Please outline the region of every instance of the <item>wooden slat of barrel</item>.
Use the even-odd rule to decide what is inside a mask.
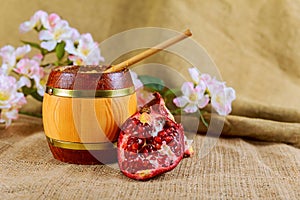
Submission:
[[[114,98],[97,98],[93,99],[81,98],[66,98],[45,94],[43,106],[43,117],[45,129],[45,134],[49,137],[54,139],[73,142],[90,143],[114,141],[117,139],[117,134],[118,128],[126,119],[137,111],[136,94],[126,96]]]

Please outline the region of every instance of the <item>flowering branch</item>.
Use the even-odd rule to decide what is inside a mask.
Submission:
[[[210,103],[219,115],[226,116],[231,112],[231,105],[232,101],[236,98],[235,91],[232,87],[226,87],[225,82],[221,82],[212,77],[208,74],[200,74],[197,68],[190,68],[189,72],[193,82],[186,82],[182,85],[181,90],[183,95],[174,99],[173,101],[177,107],[183,108],[186,113],[195,113],[198,109],[202,109]]]
[[[94,41],[90,33],[81,34],[74,28],[70,27],[67,21],[62,19],[55,13],[49,14],[40,10],[35,13],[31,18],[20,25],[19,29],[21,33],[26,33],[30,31],[34,31],[38,33],[39,42],[20,41],[25,45],[15,48],[9,44],[0,49],[0,58],[2,58],[2,64],[0,68],[0,123],[5,123],[7,128],[10,125],[12,120],[18,118],[18,113],[20,108],[27,103],[25,97],[29,95],[41,102],[43,99],[47,77],[52,67],[62,65],[97,65],[104,60],[100,53],[98,43]],[[46,55],[55,54],[56,60],[46,62]],[[32,49],[38,50],[38,53],[30,57]]]
[[[232,102],[236,97],[234,89],[230,87],[226,87],[225,82],[218,81],[216,78],[212,78],[209,74],[201,74],[197,68],[193,67],[188,69],[192,81],[188,82],[184,82],[181,88],[171,89],[162,87],[163,84],[162,80],[156,78],[149,81],[149,76],[137,76],[133,71],[132,74],[133,81],[137,89],[138,88],[144,88],[137,90],[138,103],[142,105],[150,99],[152,98],[151,92],[156,91],[160,93],[163,96],[167,106],[172,114],[176,114],[187,113],[192,114],[199,116],[202,122],[205,126],[209,126],[208,125],[202,114],[203,109],[210,104],[212,107],[219,115],[224,116],[228,115],[232,110],[231,106]],[[161,86],[161,88],[157,87],[153,87],[153,83],[156,83]],[[147,84],[151,81],[151,85]]]
[[[38,42],[25,41],[21,40],[24,45],[16,48],[10,45],[6,45],[0,49],[0,58],[3,60],[0,68],[0,123],[5,123],[7,128],[11,124],[12,120],[18,118],[18,113],[20,108],[27,103],[25,97],[29,95],[42,102],[45,89],[46,80],[52,66],[67,65],[96,65],[104,61],[97,43],[93,39],[90,33],[81,34],[74,28],[70,27],[68,22],[55,13],[49,14],[43,11],[37,11],[31,18],[20,25],[19,29],[21,33],[26,33],[32,31],[38,33]],[[132,71],[132,75],[134,83],[137,88],[143,86],[152,92],[157,91],[164,97],[166,104],[173,114],[188,113],[199,113],[201,119],[204,119],[200,111],[210,103],[219,115],[228,115],[231,111],[231,104],[235,97],[235,92],[233,88],[227,87],[225,83],[219,81],[207,74],[202,74],[195,68],[190,68],[189,71],[192,81],[183,83],[181,89],[170,89],[163,87],[163,81],[157,78],[146,76],[138,76]],[[153,97],[147,90],[137,90],[138,97],[138,101],[141,106]],[[56,60],[46,59],[49,54],[55,54]],[[32,56],[32,49],[39,51]],[[203,124],[207,123],[203,120]]]

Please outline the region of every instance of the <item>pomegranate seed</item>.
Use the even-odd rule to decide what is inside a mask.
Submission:
[[[147,145],[143,147],[140,151],[140,153],[148,153],[148,150]]]
[[[155,142],[160,143],[158,144],[162,144],[162,140],[160,136],[155,136],[154,138]]]
[[[152,155],[150,158],[150,160],[156,160],[157,158],[156,157]]]
[[[152,144],[153,142],[153,137],[152,136],[147,138],[146,139],[146,143],[148,144]]]
[[[157,143],[156,145],[155,143],[155,147],[157,150],[161,149],[161,144]]]
[[[168,129],[168,128],[172,127],[172,123],[170,121],[166,121],[164,127],[164,129]]]
[[[138,146],[139,147],[137,143],[135,143],[131,145],[131,150],[135,150],[134,151],[138,150]]]
[[[156,151],[156,147],[155,149],[154,145],[149,145],[149,147],[151,150],[151,152]]]
[[[163,129],[162,131],[158,132],[158,136],[159,136],[163,138],[163,137],[167,136],[167,134]]]
[[[128,142],[127,140],[127,145],[129,145],[129,146],[137,142],[138,138],[136,137],[129,137]]]
[[[167,136],[163,139],[165,140],[167,144],[171,142],[173,139],[173,137],[171,136]]]
[[[153,145],[149,144],[145,146],[141,149],[141,151],[139,152],[144,153],[152,153],[150,152],[156,151],[156,149]]]
[[[138,146],[138,149],[141,149],[143,146],[145,142],[145,139],[138,138],[137,142]]]

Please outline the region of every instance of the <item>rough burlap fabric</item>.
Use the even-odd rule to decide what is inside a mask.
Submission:
[[[121,0],[103,1],[94,0],[80,1],[32,1],[13,0],[1,2],[0,33],[0,45],[8,44],[19,45],[18,25],[27,19],[38,9],[59,13],[81,32],[90,32],[96,41],[100,42],[112,35],[132,28],[150,26],[161,27],[182,30],[188,27],[193,31],[193,39],[203,45],[214,60],[227,84],[235,88],[238,99],[234,102],[232,115],[226,118],[223,135],[232,137],[213,138],[197,135],[193,144],[195,151],[194,157],[185,159],[173,171],[146,182],[138,182],[127,178],[118,171],[107,166],[84,166],[67,164],[54,160],[46,144],[41,119],[22,116],[7,129],[0,127],[0,199],[171,199],[298,199],[300,195],[300,152],[299,148],[300,118],[299,102],[300,96],[300,41],[298,37],[300,24],[299,15],[300,1],[228,1],[224,0],[216,1],[158,1],[125,1]],[[178,69],[178,60],[163,53],[150,58],[146,62],[163,62]],[[37,36],[33,34],[29,36],[22,36],[23,39],[34,40]],[[213,149],[207,149],[207,144],[217,142]]]
[[[99,165],[89,166],[66,164],[55,160],[49,152],[40,121],[30,117],[22,116],[11,128],[5,131],[1,130],[0,153],[0,189],[1,199],[262,199],[296,199],[300,196],[299,168],[300,150],[285,144],[257,142],[238,138],[225,139],[220,138],[215,146],[206,156],[202,155],[205,150],[208,137],[197,135],[194,142],[195,154],[192,158],[186,158],[172,171],[149,181],[143,182],[134,181],[122,175],[119,170],[106,166]]]

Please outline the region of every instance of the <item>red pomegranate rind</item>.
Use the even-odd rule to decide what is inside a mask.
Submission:
[[[190,157],[194,152],[191,145],[193,141],[188,139],[184,134],[182,125],[175,122],[173,116],[169,111],[159,93],[154,93],[154,99],[141,108],[141,110],[125,121],[121,128],[118,141],[118,161],[120,169],[127,177],[138,180],[147,180],[153,177],[171,170],[175,168],[182,159],[184,157]]]
[[[165,106],[164,101],[158,93],[154,93],[155,98],[147,104],[138,112],[125,121],[121,128],[118,140],[118,161],[120,169],[127,177],[139,180],[146,180],[158,175],[174,169],[182,159],[184,155],[185,146],[184,143],[184,133],[182,125],[177,123],[168,117],[173,117]]]
[[[124,174],[130,178],[138,180],[146,180],[158,175],[174,169],[183,158],[184,150],[184,140],[183,127],[165,116],[155,113],[149,113],[143,112],[136,114],[130,118],[122,125],[118,143],[118,155],[119,167]],[[151,117],[149,124],[143,124],[140,120],[144,115],[150,115]],[[140,131],[143,127],[144,131]]]

